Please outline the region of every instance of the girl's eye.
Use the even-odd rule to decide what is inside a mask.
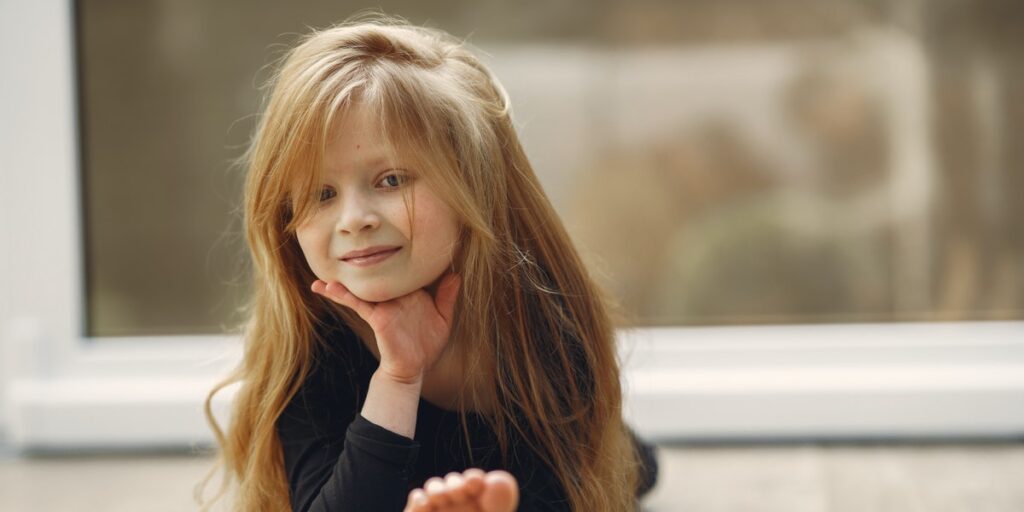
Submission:
[[[323,188],[321,191],[319,200],[322,202],[327,200],[333,197],[334,193],[333,189],[327,188]]]
[[[397,188],[404,184],[408,181],[409,177],[404,175],[398,174],[391,174],[384,177],[381,181],[387,188]]]

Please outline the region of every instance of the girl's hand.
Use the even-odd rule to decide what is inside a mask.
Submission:
[[[461,283],[460,275],[450,273],[443,277],[433,298],[424,288],[403,296],[384,302],[375,303],[363,301],[338,282],[315,281],[311,287],[312,291],[354,310],[374,331],[381,360],[378,370],[396,381],[410,383],[421,381],[424,373],[437,361],[449,339],[457,293]]]
[[[436,477],[428,479],[423,486],[410,492],[404,512],[513,512],[518,505],[519,489],[516,479],[509,473],[499,470],[486,473],[481,469],[473,468],[460,473],[450,473],[443,479]]]

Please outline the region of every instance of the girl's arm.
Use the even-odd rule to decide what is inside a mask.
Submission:
[[[400,511],[419,450],[419,443],[372,423],[356,413],[357,389],[349,383],[347,372],[339,368],[322,371],[310,376],[277,420],[277,431],[283,453],[285,476],[288,480],[291,509],[298,512],[350,511]],[[354,338],[344,343],[359,343]]]
[[[382,371],[376,371],[371,379],[366,398],[361,414],[365,419],[390,431],[410,439],[414,437],[418,405],[422,386],[422,377],[408,381],[403,381],[390,376]]]
[[[309,512],[344,511],[397,511],[403,507],[420,446],[413,438],[424,372],[435,362],[447,343],[459,281],[457,276],[450,275],[443,279],[434,298],[423,290],[386,302],[373,304],[361,301],[338,283],[314,282],[313,291],[353,309],[373,328],[382,359],[371,379],[361,414],[344,413],[348,408],[331,398],[333,390],[320,379],[313,381],[313,400],[305,401],[306,392],[297,396],[278,420],[278,434],[282,444],[293,510]],[[338,430],[346,434],[339,441]]]
[[[318,280],[310,287],[314,292],[353,310],[373,329],[380,355],[379,366],[372,379],[362,414],[367,420],[409,439],[414,437],[417,409],[424,375],[436,362],[448,342],[457,294],[461,281],[455,273],[442,276],[435,297],[423,289],[385,302],[373,303],[363,301],[338,282],[328,283]]]

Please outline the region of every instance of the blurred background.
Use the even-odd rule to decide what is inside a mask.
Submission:
[[[384,2],[384,11],[446,30],[478,46],[512,97],[515,119],[537,172],[579,246],[640,325],[674,325],[1024,319],[1024,232],[1017,223],[1024,212],[1024,155],[1013,141],[1024,122],[1023,10],[1014,2],[877,0],[856,2],[789,0],[770,2],[729,0],[654,2]],[[346,2],[81,1],[75,5],[89,333],[98,336],[211,333],[235,321],[231,315],[249,291],[238,209],[243,171],[227,164],[241,154],[254,127],[262,84],[270,77],[271,63],[307,29],[344,19],[361,5]]]
[[[244,169],[234,166],[253,131],[273,64],[309,27],[325,27],[369,6],[465,37],[512,96],[514,120],[537,173],[594,275],[619,298],[634,327],[739,333],[756,343],[770,327],[862,325],[884,334],[910,324],[999,326],[998,337],[978,339],[974,347],[999,345],[1004,362],[1020,363],[1024,338],[1024,151],[1014,141],[1024,129],[1024,4],[1012,1],[920,0],[757,0],[442,2],[268,2],[169,0],[48,2],[67,14],[74,117],[65,121],[74,133],[75,187],[81,310],[74,331],[92,344],[132,344],[158,336],[173,340],[223,334],[239,324],[251,277],[239,212]],[[744,444],[772,433],[711,445],[681,436],[660,436],[666,470],[648,510],[1024,510],[1024,454],[1018,429],[964,443],[857,445],[858,432],[845,432],[846,444],[819,444],[813,432],[781,444]],[[0,509],[120,510],[141,508],[131,495],[110,500],[103,484],[78,481],[83,470],[130,481],[168,497],[169,510],[190,509],[188,489],[212,461],[207,453],[185,457],[131,448],[115,457],[71,457],[74,445],[25,453],[14,442],[0,464]],[[85,508],[27,491],[53,485],[62,481],[97,505]],[[1022,397],[1016,365],[1008,370],[996,409]],[[14,290],[4,294],[0,324],[25,316]],[[0,261],[0,285],[18,281],[15,256]],[[15,25],[25,3],[3,0],[4,26]],[[27,121],[13,115],[2,126],[15,138]],[[25,221],[12,207],[5,211],[9,227]],[[46,190],[39,190],[35,208],[47,210]],[[15,94],[6,94],[8,111],[17,114]],[[31,89],[34,76],[12,77]]]

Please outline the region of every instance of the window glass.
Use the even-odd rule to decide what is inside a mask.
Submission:
[[[557,2],[384,2],[383,10],[469,38],[510,92],[522,140],[539,176],[596,278],[609,288],[639,325],[687,325],[1024,319],[1024,202],[1024,156],[1010,137],[1024,130],[1024,39],[1012,24],[1024,11],[1018,2],[900,1],[590,1]],[[362,7],[345,2],[262,3],[153,0],[122,2],[87,0],[76,4],[88,331],[93,336],[217,333],[235,324],[248,292],[249,267],[239,210],[244,169],[232,166],[251,136],[269,64],[308,29],[344,19]]]

